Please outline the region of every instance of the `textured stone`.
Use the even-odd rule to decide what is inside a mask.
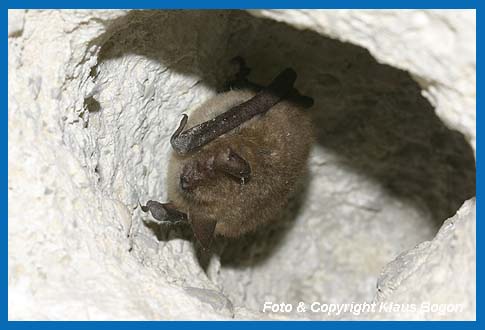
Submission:
[[[446,221],[436,236],[432,241],[421,243],[415,248],[402,254],[385,267],[378,281],[376,302],[392,302],[396,304],[405,304],[414,303],[417,307],[418,312],[400,313],[396,315],[389,313],[382,317],[394,319],[453,319],[466,320],[475,319],[476,299],[475,293],[476,289],[476,204],[474,199],[465,203],[455,216]],[[426,303],[437,305],[455,304],[462,306],[451,307],[454,312],[426,312]]]
[[[250,11],[144,11],[100,10],[36,11],[9,11],[9,319],[277,319],[294,318],[333,319],[350,318],[471,319],[475,317],[474,201],[470,201],[434,235],[444,220],[453,216],[465,200],[475,196],[475,13],[471,11]],[[138,207],[140,201],[166,199],[166,171],[170,149],[169,138],[184,113],[216,93],[233,70],[227,61],[235,55],[243,55],[252,69],[251,79],[264,84],[283,68],[291,65],[298,73],[297,88],[316,99],[312,110],[317,136],[305,184],[278,225],[236,241],[217,240],[213,256],[201,256],[193,247],[189,228],[156,227]],[[411,298],[441,303],[466,303],[466,311],[442,315],[421,313],[361,314],[328,315],[315,313],[261,314],[264,301],[295,303],[319,301],[324,303],[383,302],[405,303]]]

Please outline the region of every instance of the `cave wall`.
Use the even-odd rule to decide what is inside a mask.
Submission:
[[[386,11],[284,10],[234,11],[11,10],[9,16],[9,319],[297,319],[475,319],[475,65],[475,11]],[[277,225],[236,241],[218,240],[211,258],[202,262],[185,228],[154,227],[137,206],[149,199],[166,200],[166,171],[170,152],[169,138],[182,115],[216,93],[232,71],[228,58],[242,54],[252,69],[250,78],[263,84],[288,65],[298,72],[297,88],[316,99],[311,113],[317,134],[304,185]],[[318,301],[338,303],[423,301],[464,304],[464,311],[449,313],[401,312],[328,315],[324,313],[262,314],[264,301],[297,303]]]

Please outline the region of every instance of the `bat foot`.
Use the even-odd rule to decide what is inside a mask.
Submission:
[[[169,224],[188,223],[188,219],[187,215],[183,212],[177,210],[173,204],[169,203],[159,203],[159,202],[151,200],[147,202],[146,206],[140,205],[143,212],[150,212],[155,221],[160,224]]]
[[[146,206],[140,205],[143,212],[150,212],[155,220],[156,224],[172,224],[185,223],[190,224],[197,240],[201,245],[204,250],[209,250],[213,237],[216,224],[216,221],[208,219],[193,219],[189,222],[188,218],[186,213],[177,210],[173,204],[169,203],[162,203],[151,200],[147,202]]]

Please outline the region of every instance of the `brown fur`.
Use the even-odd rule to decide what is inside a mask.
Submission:
[[[173,152],[169,168],[169,199],[177,209],[187,213],[190,220],[202,223],[217,222],[214,233],[228,237],[237,237],[277,218],[295,187],[298,180],[305,170],[306,164],[313,138],[311,123],[307,110],[289,101],[283,100],[274,106],[266,113],[255,117],[228,133],[221,136],[194,152],[185,156],[180,156]],[[180,188],[180,176],[185,165],[195,162],[205,163],[229,148],[233,150],[251,165],[251,178],[243,183],[223,173],[218,172],[206,182],[188,192]],[[255,96],[254,92],[247,90],[238,90],[219,94],[209,100],[189,115],[188,128],[206,121]]]

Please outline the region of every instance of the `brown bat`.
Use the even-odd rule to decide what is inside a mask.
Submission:
[[[168,170],[168,188],[169,204],[150,201],[141,209],[145,212],[149,211],[157,221],[171,223],[188,222],[191,226],[195,236],[205,250],[209,248],[214,236],[237,237],[253,230],[277,218],[305,170],[310,148],[313,141],[313,134],[309,115],[305,109],[313,104],[312,98],[300,95],[293,85],[297,74],[291,69],[285,69],[264,89],[246,80],[249,70],[241,58],[237,58],[241,68],[232,85],[242,87],[218,94],[197,108],[190,117],[184,114],[180,124],[170,140],[174,151]]]

